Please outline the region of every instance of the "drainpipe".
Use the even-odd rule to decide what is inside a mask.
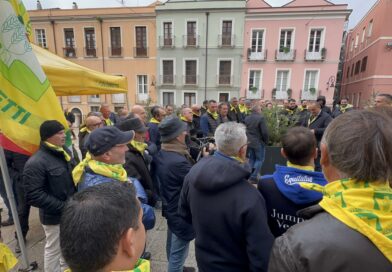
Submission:
[[[103,34],[103,26],[102,28],[103,19],[101,17],[97,17],[97,19],[100,25],[100,30],[101,42],[101,46],[102,62],[102,70],[104,74],[105,72],[105,68],[104,51]],[[107,101],[107,96],[106,94],[104,95],[105,99],[105,104]]]
[[[54,49],[56,56],[57,54],[57,48],[56,41],[55,26],[55,21],[53,20],[49,21],[51,22],[53,34],[54,42]]]
[[[206,33],[205,56],[205,85],[204,96],[204,100],[208,99],[207,98],[207,85],[208,65],[208,37],[209,19],[209,12],[206,12]]]

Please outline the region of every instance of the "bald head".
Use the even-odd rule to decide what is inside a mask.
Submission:
[[[91,131],[92,131],[98,128],[103,126],[103,124],[101,118],[97,116],[88,116],[85,121],[87,129]]]
[[[143,106],[139,105],[135,105],[131,108],[131,112],[139,117],[139,119],[143,121],[144,122],[148,121],[147,120],[147,115],[145,110]]]
[[[189,122],[191,122],[193,119],[192,109],[190,108],[185,108],[181,109],[181,115]]]

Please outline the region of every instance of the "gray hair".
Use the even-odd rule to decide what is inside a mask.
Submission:
[[[359,181],[392,181],[392,143],[391,139],[392,131],[392,118],[383,112],[371,111],[351,111],[337,117],[327,128],[324,133],[323,142],[327,147],[330,163],[339,171],[342,178],[352,178]]]
[[[215,132],[215,141],[218,150],[226,155],[231,156],[236,156],[238,153],[241,147],[247,143],[246,128],[243,124],[238,123],[234,122],[227,122],[219,125]]]

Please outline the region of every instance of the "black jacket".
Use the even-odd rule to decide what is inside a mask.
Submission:
[[[307,116],[303,121],[302,126],[307,127],[314,130],[317,141],[320,142],[324,133],[325,130],[329,124],[333,119],[330,115],[322,111],[320,113],[312,123],[309,122],[311,115],[309,112]]]
[[[23,172],[25,165],[29,158],[29,156],[7,150],[5,150],[5,154],[9,173],[11,179],[14,183],[21,184],[23,183]]]
[[[149,122],[147,125],[148,128],[149,126],[149,132],[150,142],[154,143],[158,149],[159,151],[161,147],[161,142],[159,130],[158,125],[160,124],[154,123]]]
[[[55,225],[59,224],[61,215],[66,202],[75,192],[75,188],[72,176],[72,170],[75,165],[74,162],[67,162],[64,157],[64,154],[49,148],[45,144],[41,143],[39,150],[28,160],[25,166],[23,174],[23,178],[26,195],[28,203],[35,207],[39,208],[40,221],[44,225]]]
[[[235,160],[217,152],[213,155],[202,159],[192,168],[186,177],[179,204],[180,214],[194,227],[196,234],[195,248],[198,267],[200,272],[211,271],[240,272],[253,271],[267,271],[268,260],[271,247],[274,239],[268,227],[264,199],[252,185],[246,181],[251,174]]]
[[[372,242],[360,233],[352,229],[336,219],[326,212],[319,206],[312,206],[300,212],[299,215],[310,220],[304,222],[296,225],[291,228],[282,236],[276,239],[272,251],[269,266],[269,272],[286,272],[291,271],[295,272],[299,271],[304,272],[351,272],[355,271],[368,272],[383,272],[392,271],[392,264],[377,248]]]
[[[268,132],[265,120],[262,114],[254,112],[253,112],[245,118],[244,122],[246,127],[246,132],[249,144],[248,143],[248,147],[255,148],[259,148],[261,144],[265,144],[268,143]]]
[[[167,220],[170,231],[183,240],[189,241],[194,239],[194,231],[192,225],[188,223],[179,216],[178,211],[178,206],[181,190],[183,186],[185,176],[187,175],[193,164],[184,156],[178,153],[161,150],[154,158],[154,162],[156,169],[156,173],[159,178],[162,201],[163,214]]]
[[[153,186],[153,182],[148,168],[147,163],[143,155],[132,146],[133,145],[128,144],[129,151],[125,152],[125,161],[124,168],[126,171],[128,176],[135,178],[139,180],[147,194],[148,200],[148,205],[155,206],[155,191]]]
[[[228,118],[231,121],[240,123],[241,121],[242,123],[242,115],[238,107],[238,106],[233,108],[231,107],[233,106],[229,105]]]
[[[78,139],[79,137],[79,150],[80,150],[82,155],[82,159],[84,159],[86,157],[87,149],[85,146],[85,142],[87,138],[87,136],[90,134],[86,131],[82,131],[84,132],[79,132]]]

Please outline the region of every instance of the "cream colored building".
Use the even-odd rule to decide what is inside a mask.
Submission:
[[[112,75],[121,75],[128,78],[128,94],[59,97],[64,109],[72,110],[77,116],[84,117],[89,111],[97,111],[101,103],[109,103],[114,111],[124,107],[129,107],[136,103],[145,104],[151,102],[156,102],[156,24],[155,4],[144,7],[97,8],[89,9],[53,9],[33,10],[29,11],[32,23],[35,43],[58,55],[83,66]]]

